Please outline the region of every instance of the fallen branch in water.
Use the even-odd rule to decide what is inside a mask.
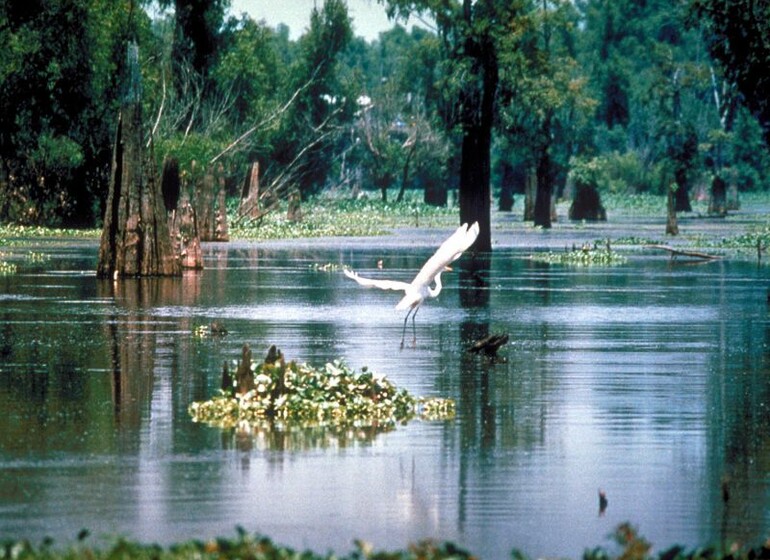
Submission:
[[[678,249],[665,245],[654,244],[656,245],[646,245],[647,248],[659,249],[667,251],[670,253],[672,260],[678,256],[682,256],[702,259],[705,260],[716,260],[721,258],[720,256],[701,252]]]

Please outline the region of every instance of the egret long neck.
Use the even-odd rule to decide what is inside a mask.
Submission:
[[[435,283],[434,288],[428,287],[428,293],[431,298],[434,298],[438,296],[442,289],[441,272],[440,272],[434,277]]]

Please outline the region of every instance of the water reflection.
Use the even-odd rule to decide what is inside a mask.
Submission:
[[[96,247],[52,250],[51,265],[0,279],[0,435],[0,535],[71,539],[85,526],[95,534],[121,534],[161,542],[229,534],[239,524],[297,548],[349,550],[355,537],[389,548],[427,537],[453,540],[489,559],[505,557],[514,546],[533,556],[579,556],[585,548],[600,545],[619,522],[630,521],[657,546],[762,541],[769,530],[770,414],[770,339],[764,271],[737,261],[685,268],[644,254],[613,269],[580,269],[535,263],[514,252],[497,251],[488,263],[447,274],[442,295],[420,311],[417,347],[398,351],[403,317],[390,293],[350,289],[345,277],[312,266],[330,262],[365,268],[382,259],[392,277],[410,278],[432,249],[271,248],[214,244],[204,247],[206,270],[178,279],[110,282],[97,280],[92,273]],[[237,358],[245,341],[258,353],[277,343],[288,357],[316,365],[341,357],[354,368],[367,366],[417,395],[454,397],[458,419],[445,423],[411,422],[390,432],[219,430],[192,423],[186,409],[192,401],[208,399],[219,387],[223,362]],[[466,351],[472,342],[495,332],[511,335],[499,362]],[[226,337],[194,337],[195,327],[221,320],[230,332]],[[602,516],[598,515],[598,489],[610,500]]]

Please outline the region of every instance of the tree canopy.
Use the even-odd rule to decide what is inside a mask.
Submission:
[[[135,40],[139,45],[143,78],[142,103],[159,162],[170,153],[189,177],[215,162],[226,167],[230,196],[237,196],[248,166],[259,161],[263,184],[277,199],[297,192],[306,197],[332,189],[387,197],[390,190],[420,189],[429,202],[445,204],[449,190],[458,192],[461,221],[480,221],[479,249],[490,249],[490,199],[501,190],[524,192],[525,185],[535,185],[532,213],[522,216],[545,228],[552,224],[552,201],[568,192],[570,172],[590,167],[598,188],[615,192],[665,192],[674,183],[682,205],[696,189],[706,190],[716,176],[736,190],[767,189],[770,175],[770,104],[766,72],[770,14],[769,1],[684,0],[635,2],[631,0],[378,0],[394,19],[394,26],[369,43],[356,35],[344,0],[325,0],[308,14],[308,27],[297,40],[284,25],[273,28],[246,15],[229,16],[229,1],[161,0],[150,13],[139,0],[42,0],[0,3],[0,220],[90,227],[101,221],[121,89],[120,77],[126,41]],[[399,25],[408,14],[428,23],[408,30]]]

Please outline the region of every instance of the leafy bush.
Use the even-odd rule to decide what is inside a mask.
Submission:
[[[662,193],[661,164],[649,164],[643,161],[637,152],[628,151],[623,153],[617,152],[612,152],[605,155],[586,160],[581,158],[573,160],[570,172],[577,186],[580,182],[587,184],[594,184],[600,192],[605,193],[619,194],[652,192],[658,194]]]

